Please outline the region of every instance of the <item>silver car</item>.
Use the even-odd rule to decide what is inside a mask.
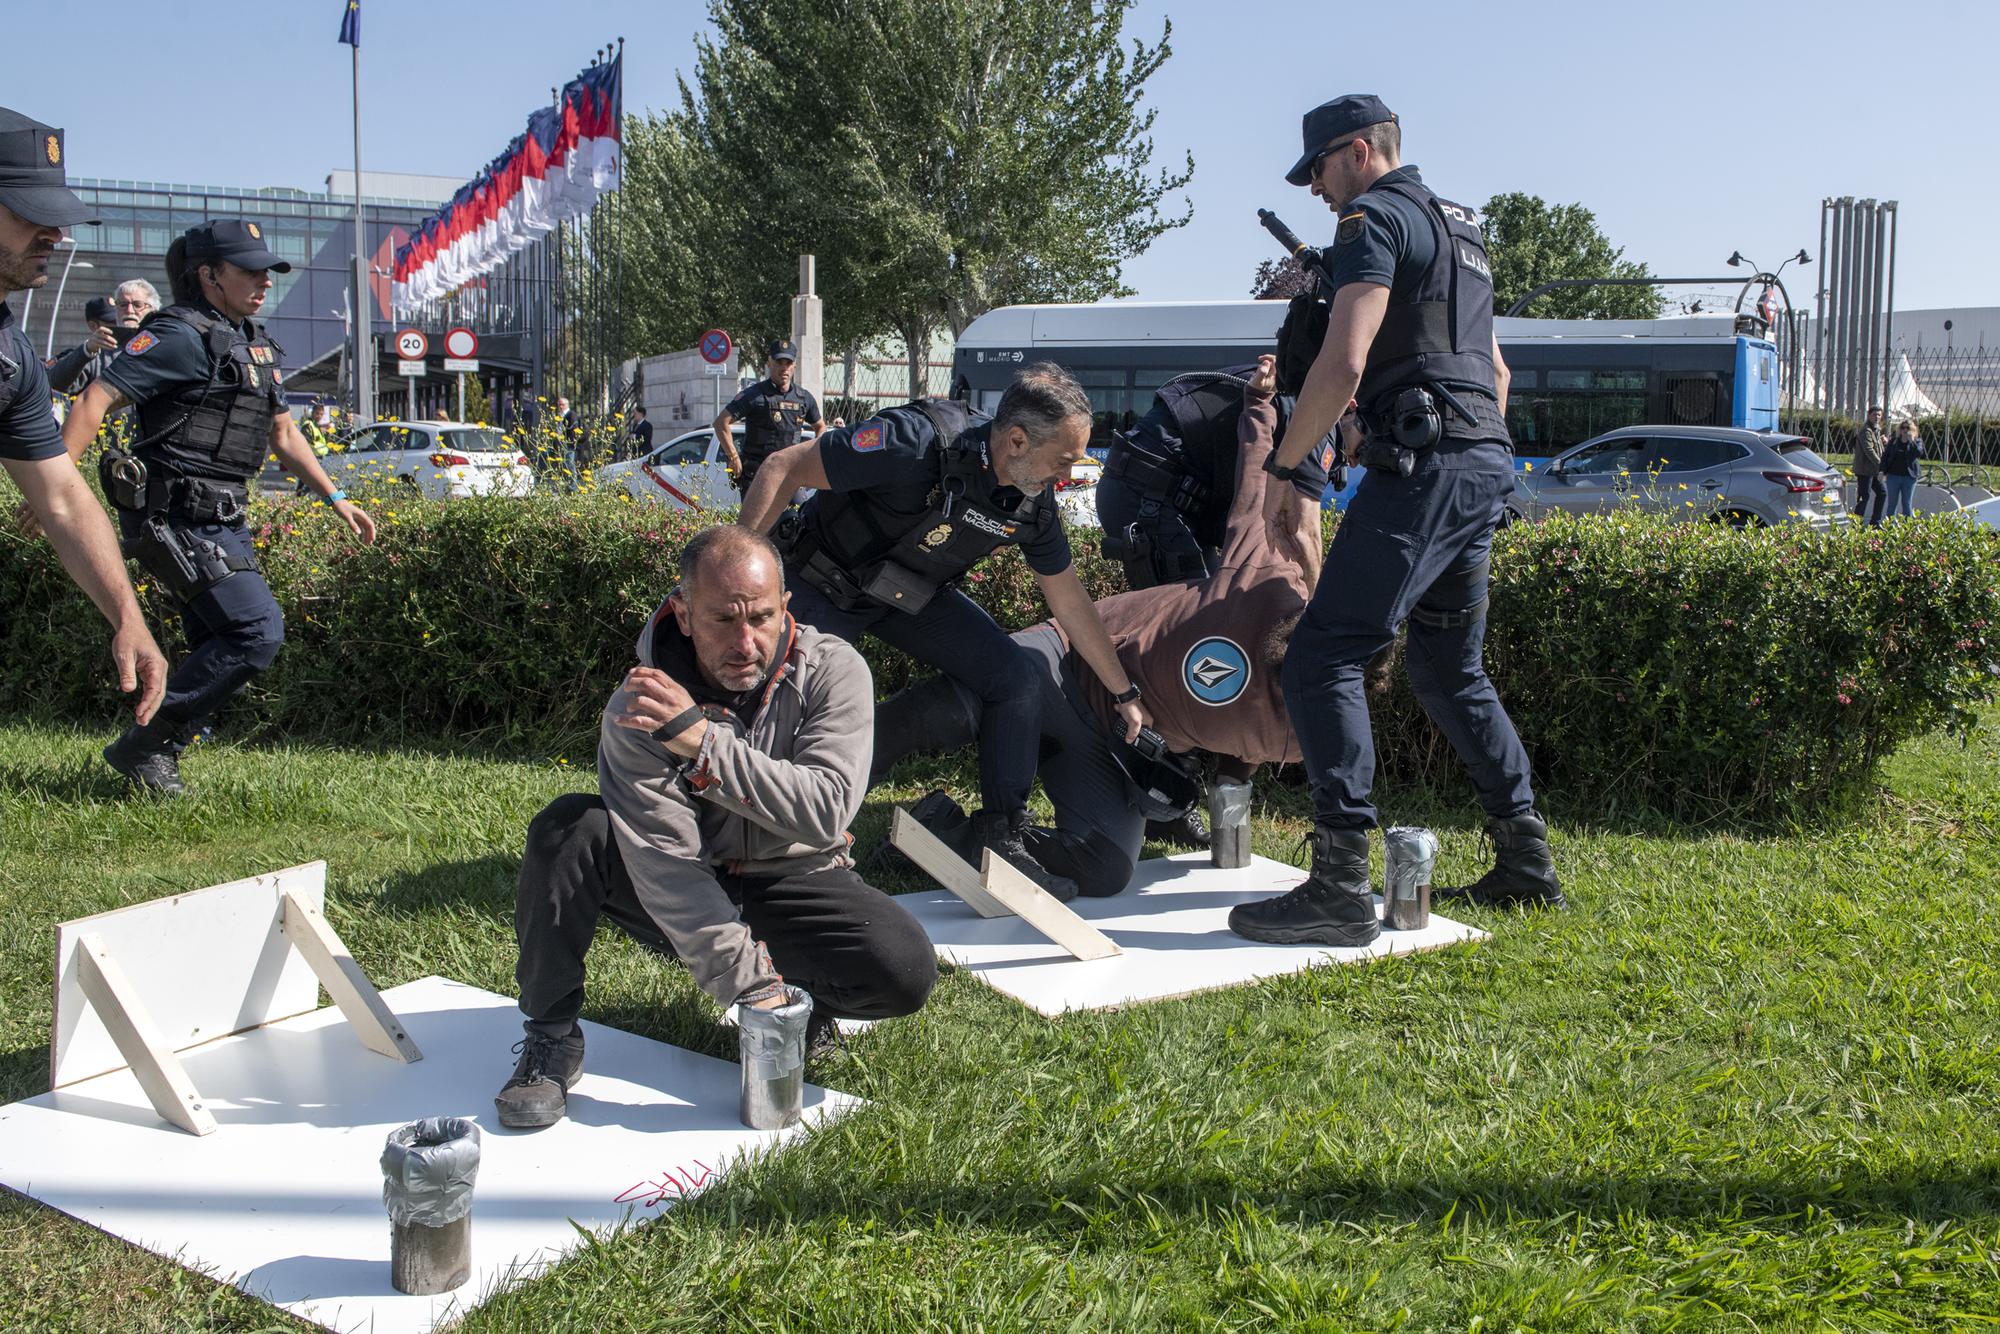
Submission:
[[[1597,436],[1548,461],[1516,472],[1514,491],[1507,504],[1509,520],[1536,519],[1553,512],[1602,513],[1629,506],[1686,519],[1705,519],[1747,527],[1799,521],[1822,527],[1846,522],[1841,473],[1813,452],[1809,439],[1729,427],[1632,426]]]

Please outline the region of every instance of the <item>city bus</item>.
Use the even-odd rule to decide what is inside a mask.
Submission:
[[[1779,388],[1777,350],[1755,317],[1720,314],[1645,320],[1553,320],[1496,317],[1495,331],[1512,374],[1507,417],[1520,458],[1545,458],[1616,427],[1644,424],[1722,425],[1774,431],[1778,425]],[[1274,301],[1140,302],[1010,306],[975,318],[956,341],[951,392],[978,410],[991,412],[1015,369],[1032,361],[1054,361],[1076,374],[1097,409],[1092,448],[1102,451],[1112,432],[1128,428],[1149,408],[1154,390],[1176,375],[1248,362],[1273,349],[1287,303]]]

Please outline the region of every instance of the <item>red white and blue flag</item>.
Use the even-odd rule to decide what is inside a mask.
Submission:
[[[619,188],[622,180],[622,53],[608,63],[591,66],[564,87],[554,106],[540,108],[529,117],[526,130],[432,217],[419,225],[394,257],[392,300],[398,319],[486,274],[566,220],[588,213],[602,193]]]

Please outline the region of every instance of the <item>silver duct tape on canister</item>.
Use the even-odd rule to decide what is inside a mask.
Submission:
[[[391,1222],[391,1283],[398,1291],[415,1295],[432,1295],[450,1291],[466,1282],[472,1271],[470,1210],[481,1156],[480,1131],[470,1118],[437,1117],[407,1124],[389,1133],[380,1161],[384,1176],[383,1201]]]
[[[1252,833],[1250,823],[1251,783],[1222,780],[1211,786],[1208,804],[1211,862],[1214,867],[1235,869],[1249,866],[1252,856]]]
[[[787,985],[784,1004],[767,1010],[748,1005],[738,1006],[739,1046],[742,1086],[739,1117],[747,1127],[757,1130],[776,1130],[792,1124],[801,1117],[807,1032],[813,1007],[812,999],[803,989]]]
[[[1439,841],[1429,829],[1416,827],[1392,827],[1385,832],[1385,866],[1384,921],[1392,930],[1420,930],[1428,926],[1431,892]]]

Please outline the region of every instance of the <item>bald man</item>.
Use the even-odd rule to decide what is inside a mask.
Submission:
[[[913,916],[853,871],[848,831],[867,789],[874,719],[873,681],[860,655],[842,640],[791,619],[779,555],[768,540],[740,526],[724,525],[700,531],[680,555],[681,587],[659,608],[638,642],[638,662],[608,703],[600,729],[599,795],[573,794],[554,801],[531,822],[517,896],[518,981],[526,1031],[515,1072],[495,1099],[503,1127],[551,1126],[566,1114],[565,1094],[582,1074],[584,958],[602,916],[658,953],[678,958],[719,1005],[775,1006],[788,982],[814,998],[812,1041],[830,1036],[834,1018],[887,1018],[917,1011],[935,982],[936,961],[928,938]]]

